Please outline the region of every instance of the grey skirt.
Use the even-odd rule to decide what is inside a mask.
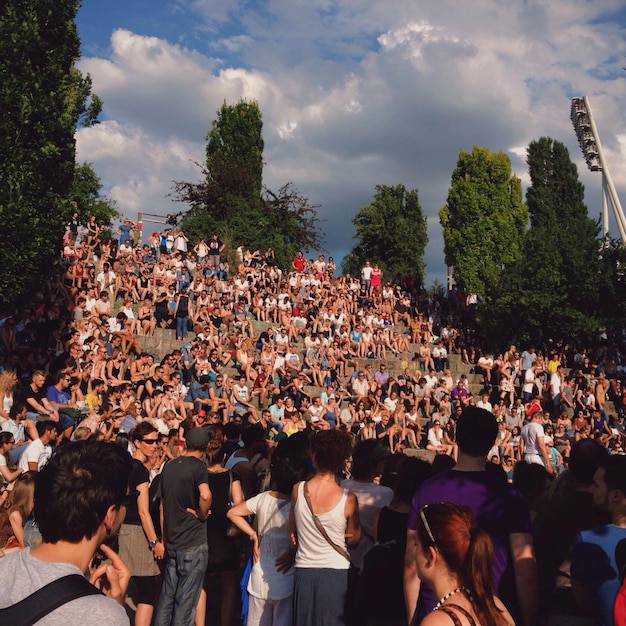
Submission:
[[[343,615],[348,582],[348,569],[343,570],[324,568],[295,568],[294,602],[294,624],[310,626],[341,626],[345,624]]]
[[[148,541],[141,525],[122,524],[119,534],[119,556],[129,568],[133,576],[156,576],[161,572],[149,546]]]

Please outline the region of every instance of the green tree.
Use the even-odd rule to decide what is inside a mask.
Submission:
[[[114,201],[101,194],[102,185],[100,179],[94,171],[91,163],[76,164],[69,196],[71,205],[78,213],[80,221],[85,223],[91,215],[95,215],[97,222],[110,226],[113,219],[120,217]]]
[[[579,180],[576,166],[570,159],[568,151],[562,143],[547,137],[529,143],[527,155],[531,185],[527,191],[527,201],[530,218],[530,227],[525,238],[522,257],[516,265],[506,269],[501,287],[484,319],[495,335],[506,333],[506,338],[536,342],[549,338],[572,338],[595,332],[601,322],[599,314],[599,297],[602,274],[598,223],[589,218],[584,200],[584,188]]]
[[[260,198],[262,190],[263,158],[264,142],[262,136],[263,125],[261,111],[256,101],[248,102],[241,100],[234,105],[228,105],[224,102],[206,137],[207,141],[206,157],[207,169],[207,181],[214,183],[216,192],[222,197],[232,195],[256,201]]]
[[[323,240],[317,208],[289,182],[276,192],[262,186],[263,160],[262,115],[257,103],[241,101],[234,105],[223,104],[207,136],[206,164],[201,166],[203,179],[199,183],[175,181],[173,195],[176,200],[190,204],[191,208],[184,216],[181,226],[192,243],[217,231],[231,253],[239,245],[254,250],[259,249],[262,253],[270,247],[274,249],[278,263],[283,267],[288,267],[297,250],[320,249]]]
[[[443,230],[445,259],[447,264],[454,267],[454,276],[457,283],[466,293],[474,293],[484,298],[490,296],[498,287],[504,267],[520,259],[527,219],[527,210],[522,201],[521,180],[511,174],[511,164],[507,155],[502,152],[492,153],[487,149],[474,146],[471,152],[461,151],[453,174],[446,205],[439,210],[439,217]]]
[[[0,306],[6,307],[29,295],[50,273],[60,252],[63,229],[72,209],[69,197],[75,170],[75,130],[79,122],[92,123],[101,105],[99,98],[89,99],[91,79],[82,76],[73,65],[79,56],[79,41],[74,20],[79,0],[16,0],[0,5],[0,153],[4,156],[0,162],[0,231],[5,244],[0,249]]]
[[[605,326],[621,333],[626,315],[626,246],[619,240],[612,240],[605,237],[600,248],[599,304],[598,314]]]
[[[378,263],[383,272],[384,279],[400,280],[409,277],[422,284],[425,266],[423,258],[426,245],[428,241],[426,219],[419,203],[417,190],[407,190],[403,185],[399,184],[394,186],[376,185],[374,198],[370,204],[358,210],[352,221],[356,228],[355,238],[357,242],[342,263],[342,271],[358,276],[365,262]]]

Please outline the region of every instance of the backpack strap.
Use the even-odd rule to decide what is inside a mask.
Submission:
[[[11,606],[0,610],[0,623],[16,626],[31,626],[56,609],[75,599],[89,595],[104,594],[80,574],[71,574],[53,581]]]

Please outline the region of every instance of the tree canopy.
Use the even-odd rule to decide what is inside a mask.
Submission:
[[[283,267],[288,267],[297,250],[320,249],[324,240],[316,208],[292,183],[287,183],[275,192],[262,185],[263,157],[262,118],[258,103],[242,101],[234,105],[223,104],[207,135],[206,163],[201,167],[203,179],[198,183],[175,181],[173,196],[179,201],[189,203],[191,207],[180,224],[190,241],[196,241],[216,231],[232,251],[239,245],[264,253],[270,247],[274,249],[277,262]]]
[[[423,280],[425,266],[423,256],[428,241],[426,220],[419,202],[417,190],[406,190],[403,184],[392,186],[377,184],[372,202],[358,210],[352,221],[356,228],[355,238],[357,242],[343,261],[342,266],[343,271],[358,276],[365,262],[377,263],[383,272],[384,279],[401,280],[408,278],[420,284]]]
[[[94,214],[97,222],[110,226],[113,219],[120,217],[114,202],[101,194],[102,186],[100,179],[94,171],[91,163],[76,164],[69,196],[71,205],[78,213],[80,221],[84,223]]]
[[[79,0],[20,0],[2,3],[0,10],[0,152],[4,156],[0,162],[0,231],[5,244],[0,249],[0,306],[9,306],[34,290],[51,271],[60,251],[63,230],[72,209],[69,195],[75,172],[75,131],[78,123],[92,124],[102,104],[97,98],[90,99],[91,79],[83,76],[73,65],[79,56],[79,41],[74,20]]]
[[[562,143],[547,137],[529,143],[527,154],[531,184],[527,191],[527,201],[531,224],[525,236],[521,260],[505,269],[501,285],[492,295],[492,306],[484,317],[491,320],[488,325],[497,324],[501,331],[516,338],[537,341],[544,338],[569,337],[581,336],[595,331],[601,322],[598,315],[600,280],[602,272],[598,223],[589,218],[584,200],[584,188],[579,180],[576,166],[570,159],[568,151]]]
[[[447,264],[454,267],[455,282],[467,293],[473,293],[483,297],[497,289],[504,267],[517,261],[521,256],[528,211],[522,201],[521,180],[511,174],[511,164],[507,155],[502,152],[492,153],[487,149],[474,146],[471,152],[461,151],[453,174],[446,205],[439,210],[439,217],[443,230],[445,259]]]

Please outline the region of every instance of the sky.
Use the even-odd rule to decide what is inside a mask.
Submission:
[[[587,94],[617,191],[626,207],[626,6],[619,0],[335,0],[83,0],[77,16],[82,56],[77,66],[92,77],[94,90],[105,102],[100,124],[77,132],[77,159],[92,163],[107,196],[116,201],[121,214],[136,220],[138,211],[163,215],[189,208],[169,197],[173,180],[200,181],[206,146],[206,134],[222,103],[235,104],[240,98],[258,101],[264,121],[264,184],[275,190],[290,181],[319,208],[327,253],[338,261],[354,246],[353,214],[372,200],[377,183],[416,189],[428,224],[429,243],[426,250],[426,283],[445,282],[444,242],[437,212],[444,204],[460,150],[471,151],[473,144],[508,154],[514,172],[527,186],[526,148],[531,141],[547,135],[565,144],[578,168],[590,217],[601,217],[601,174],[587,171],[570,119],[570,98]],[[612,215],[609,234],[619,236]],[[145,224],[147,233],[163,227]]]

